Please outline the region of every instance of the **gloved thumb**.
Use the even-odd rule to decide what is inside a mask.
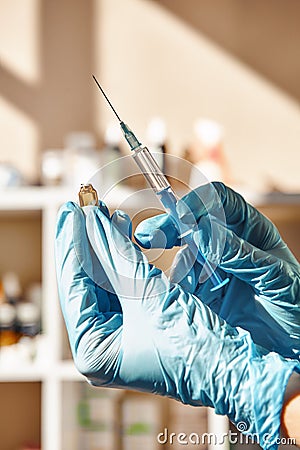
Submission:
[[[129,237],[130,240],[132,237],[132,223],[130,217],[124,212],[120,210],[116,210],[113,214],[111,218],[111,221],[114,226],[125,236]]]
[[[164,248],[169,249],[175,246],[181,245],[181,241],[178,238],[179,234],[175,226],[173,221],[168,214],[161,214],[142,221],[136,228],[134,235],[136,240],[138,244],[144,248],[148,249],[153,248]]]
[[[221,222],[225,221],[224,211],[219,193],[212,183],[201,186],[195,190],[190,192],[179,200],[176,206],[176,210],[179,220],[183,223],[188,225],[192,228],[196,228],[199,218],[208,214],[216,218]],[[147,219],[141,222],[136,229],[135,233],[135,237],[138,243],[144,248],[170,248],[182,245],[181,240],[177,237],[181,234],[177,230],[174,222],[168,214],[163,214]]]

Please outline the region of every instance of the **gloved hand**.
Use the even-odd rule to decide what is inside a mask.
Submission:
[[[209,280],[203,283],[199,279],[202,268],[187,247],[179,251],[175,260],[171,280],[180,284],[185,291],[196,295],[215,312],[233,326],[240,326],[249,331],[255,343],[260,345],[271,351],[275,351],[286,357],[300,359],[300,297],[299,264],[281,238],[277,229],[268,219],[247,203],[240,195],[221,183],[212,183],[198,188],[185,196],[177,203],[177,212],[182,221],[192,226],[197,223],[194,239],[202,252],[211,263],[218,267],[218,272],[222,277],[229,276],[230,282],[223,288],[217,291],[211,292],[212,285]],[[135,235],[137,242],[144,247],[160,247],[164,241],[168,249],[179,244],[178,235],[171,219],[166,213],[146,220],[137,227]],[[222,208],[227,222],[221,222]]]
[[[235,424],[243,421],[248,433],[257,433],[263,448],[276,448],[279,435],[280,415],[285,387],[292,371],[296,368],[300,370],[297,361],[286,360],[276,353],[267,353],[255,345],[247,331],[231,327],[195,296],[169,281],[161,271],[150,265],[138,247],[132,243],[130,236],[131,225],[128,216],[118,211],[110,218],[104,204],[99,207],[89,207],[83,212],[76,204],[68,203],[59,212],[56,240],[56,261],[58,284],[62,309],[76,366],[93,385],[115,387],[139,390],[165,395],[194,406],[213,406],[218,414],[226,414]]]

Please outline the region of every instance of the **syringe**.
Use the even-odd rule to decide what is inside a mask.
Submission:
[[[147,147],[143,147],[132,131],[121,119],[94,75],[93,76],[94,80],[119,121],[123,134],[131,149],[133,157],[139,168],[146,179],[150,186],[159,198],[166,211],[172,219],[177,230],[180,235],[181,242],[188,245],[190,250],[197,260],[204,268],[213,285],[212,291],[219,289],[228,283],[229,279],[227,278],[223,280],[215,271],[210,262],[206,259],[198,248],[192,236],[193,229],[180,221],[176,208],[178,198],[172,188],[166,177],[162,172],[155,159]]]

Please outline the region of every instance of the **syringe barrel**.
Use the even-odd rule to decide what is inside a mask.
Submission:
[[[170,185],[166,177],[161,170],[156,160],[147,147],[137,147],[133,152],[133,157],[138,166],[148,182],[151,188],[156,192],[161,191],[170,187]]]

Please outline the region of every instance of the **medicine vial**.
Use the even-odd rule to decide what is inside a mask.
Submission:
[[[86,206],[98,206],[98,198],[97,191],[93,188],[92,184],[82,184],[78,195],[79,197],[79,203],[81,207]]]

